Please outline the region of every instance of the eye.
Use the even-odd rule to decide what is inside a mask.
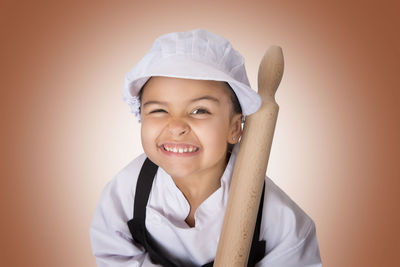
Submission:
[[[154,114],[156,115],[161,114],[159,115],[166,113],[164,114],[168,113],[165,109],[159,108],[151,110],[146,114],[152,115],[150,114]]]
[[[156,109],[151,111],[150,110],[149,114],[158,113],[166,113],[168,112],[163,109]]]
[[[206,109],[202,108],[199,108],[195,109],[190,113],[195,115],[200,114],[212,114]]]

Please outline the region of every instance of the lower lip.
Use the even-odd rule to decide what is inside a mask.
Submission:
[[[198,155],[200,153],[200,149],[196,150],[198,151],[192,152],[184,152],[182,153],[166,151],[163,147],[159,147],[159,148],[161,151],[161,152],[169,156],[182,157],[190,157]]]

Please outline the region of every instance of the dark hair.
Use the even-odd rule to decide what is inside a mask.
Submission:
[[[242,109],[241,108],[240,103],[234,91],[228,82],[225,82],[225,83],[230,90],[229,91],[230,98],[232,105],[233,110],[233,114],[240,114],[242,113]]]
[[[242,110],[240,104],[240,103],[236,95],[236,94],[228,82],[225,82],[225,83],[229,89],[228,91],[229,91],[230,98],[232,105],[232,116],[238,114],[242,114]],[[228,159],[233,150],[234,144],[232,144],[228,143],[227,147],[228,155]]]

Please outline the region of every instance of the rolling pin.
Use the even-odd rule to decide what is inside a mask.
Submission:
[[[261,108],[255,113],[247,117],[244,124],[243,132],[233,172],[226,210],[214,265],[218,267],[245,267],[247,264],[262,191],[266,173],[279,107],[275,100],[275,94],[282,78],[284,66],[282,49],[277,46],[271,46],[266,52],[261,61],[258,73],[258,93],[262,100]]]

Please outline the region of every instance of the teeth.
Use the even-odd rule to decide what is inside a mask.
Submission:
[[[165,144],[163,147],[166,151],[176,153],[181,153],[179,154],[190,152],[188,153],[193,152],[199,151],[198,150],[198,148],[196,147],[191,146],[182,148],[181,146],[181,148],[165,146]]]

